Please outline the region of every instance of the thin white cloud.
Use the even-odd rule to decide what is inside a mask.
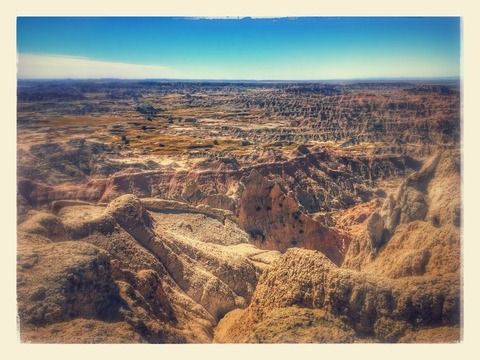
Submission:
[[[153,79],[157,78],[176,79],[254,80],[327,80],[377,78],[419,78],[453,76],[458,76],[458,68],[457,64],[438,60],[434,61],[425,57],[407,58],[409,57],[395,58],[388,57],[373,59],[361,58],[335,59],[335,61],[321,61],[322,59],[299,62],[297,66],[290,64],[259,64],[255,67],[241,66],[226,63],[222,66],[211,66],[207,63],[202,66],[195,66],[184,68],[174,68],[157,65],[143,65],[102,61],[81,57],[58,55],[43,55],[20,53],[18,57],[18,79],[89,79],[108,78],[131,79]]]
[[[73,79],[114,78],[129,79],[158,78],[175,77],[176,73],[174,69],[165,66],[132,64],[116,62],[100,61],[84,57],[80,57],[60,55],[46,55],[19,53],[17,60],[17,75],[19,79],[52,79],[69,78]]]

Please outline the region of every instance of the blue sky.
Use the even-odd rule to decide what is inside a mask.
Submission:
[[[18,17],[17,25],[18,78],[174,78],[197,79],[316,80],[369,78],[415,78],[456,77],[460,75],[460,19],[451,17],[407,18],[369,18],[353,17],[319,18],[240,19],[100,17],[95,18],[35,17]]]

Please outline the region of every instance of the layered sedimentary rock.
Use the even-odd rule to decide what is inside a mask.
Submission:
[[[460,181],[459,154],[455,152],[444,152],[429,159],[419,171],[410,175],[400,186],[396,192],[388,196],[379,210],[370,216],[366,231],[354,238],[347,253],[343,266],[360,270],[380,271],[389,276],[394,277],[449,273],[458,273],[460,268]]]
[[[37,213],[20,225],[19,270],[19,313],[24,340],[47,341],[56,327],[49,324],[61,323],[72,331],[79,342],[95,341],[95,334],[80,336],[75,329],[86,324],[82,319],[116,320],[124,332],[131,331],[138,335],[131,338],[119,335],[118,341],[146,341],[161,342],[210,341],[215,324],[225,313],[248,304],[259,276],[265,267],[277,257],[277,253],[260,250],[249,244],[247,235],[228,219],[226,224],[204,213],[188,212],[188,205],[176,206],[176,213],[171,213],[171,203],[146,200],[150,207],[154,204],[157,212],[149,213],[140,199],[132,195],[126,195],[116,199],[106,206],[68,202],[56,205],[57,214]],[[210,228],[217,233],[210,235],[208,230],[202,233],[192,232],[195,222],[201,229]],[[106,342],[115,342],[116,332],[109,338],[102,337]],[[39,328],[42,335],[35,335],[34,328]],[[233,234],[237,237],[236,241],[226,234]],[[186,226],[185,232],[175,230]],[[192,223],[185,223],[190,216]]]
[[[256,245],[261,248],[276,249],[283,251],[290,247],[295,246],[320,250],[337,263],[341,262],[348,245],[348,239],[343,238],[340,234],[328,228],[307,215],[305,210],[298,203],[292,193],[286,194],[279,184],[266,179],[255,170],[249,176],[241,179],[241,186],[237,214],[239,225],[251,235]]]
[[[303,341],[310,342],[318,341],[317,333],[305,331],[305,321],[319,325],[318,314],[309,309],[318,309],[321,313],[327,336],[326,341],[339,342],[359,340],[364,341],[414,341],[416,332],[431,332],[433,341],[450,341],[459,339],[460,307],[460,292],[459,176],[458,153],[444,152],[429,159],[419,171],[412,174],[402,183],[394,195],[388,196],[380,210],[372,213],[363,225],[363,229],[352,241],[341,268],[337,267],[321,253],[302,250],[288,250],[260,279],[250,305],[245,311],[238,310],[224,318],[217,329],[216,340],[222,342],[274,342],[281,328],[289,327],[292,339],[297,332]],[[318,333],[325,332],[319,327]]]
[[[173,200],[170,204],[173,212],[178,204],[187,203],[200,206],[199,211],[204,212],[211,208],[223,208],[227,213],[218,212],[219,217],[229,216],[254,238],[255,243],[262,248],[284,251],[289,247],[296,246],[322,250],[336,263],[341,263],[349,242],[349,236],[327,228],[327,218],[315,216],[316,212],[326,212],[354,205],[375,197],[375,181],[400,175],[417,168],[418,162],[406,156],[384,156],[365,159],[320,151],[312,153],[305,150],[292,158],[260,165],[231,169],[203,170],[201,164],[188,171],[174,171],[161,168],[156,170],[141,170],[131,167],[125,170],[109,170],[113,174],[106,179],[100,173],[86,181],[67,182],[63,184],[39,183],[37,178],[21,178],[18,183],[19,195],[23,205],[19,207],[19,217],[23,217],[28,209],[42,206],[58,204],[69,200],[105,203],[125,193],[147,198],[155,198],[159,201]],[[102,166],[104,158],[100,156],[95,164]],[[236,220],[229,215],[228,211],[232,213]]]
[[[422,328],[445,326],[458,333],[460,314],[460,280],[458,274],[452,274],[431,278],[409,278],[394,280],[378,275],[339,268],[319,252],[297,249],[289,249],[271,268],[264,273],[258,284],[250,305],[246,310],[240,310],[224,318],[217,328],[216,340],[220,342],[275,342],[275,334],[280,326],[290,329],[291,338],[287,341],[306,342],[316,342],[323,333],[329,334],[324,339],[328,342],[350,342],[355,340],[374,341],[398,341],[408,331],[415,331]],[[305,322],[316,327],[316,331],[304,332]]]
[[[255,83],[59,82],[40,82],[19,82],[17,139],[18,311],[22,342],[108,342],[450,342],[459,340],[461,307],[460,250],[461,201],[460,196],[460,100],[458,84],[360,83],[333,84]]]

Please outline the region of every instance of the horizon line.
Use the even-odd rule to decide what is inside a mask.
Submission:
[[[106,81],[110,80],[123,81],[158,81],[197,82],[201,81],[224,82],[232,81],[233,82],[309,82],[358,81],[410,81],[433,80],[462,80],[462,76],[438,76],[436,77],[373,77],[343,78],[321,79],[238,79],[216,78],[137,78],[119,78],[115,77],[93,78],[17,78],[17,81]]]

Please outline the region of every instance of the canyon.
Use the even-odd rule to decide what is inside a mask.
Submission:
[[[17,301],[20,335],[22,342],[45,343],[250,343],[458,342],[462,335],[461,190],[461,106],[459,84],[453,81],[289,82],[239,82],[90,80],[18,81],[17,128]]]

